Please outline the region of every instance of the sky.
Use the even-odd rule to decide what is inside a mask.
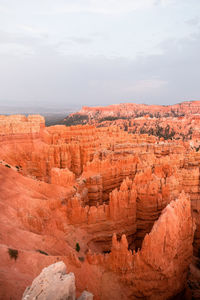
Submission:
[[[200,100],[200,0],[194,0],[55,0],[0,0],[0,105],[53,107],[64,109],[71,106],[93,105],[105,105],[128,102],[152,104],[172,104],[188,100]]]

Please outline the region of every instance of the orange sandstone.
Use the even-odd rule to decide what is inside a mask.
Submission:
[[[181,292],[186,285],[186,276],[193,250],[196,256],[200,247],[200,226],[199,177],[200,155],[194,135],[186,140],[165,140],[151,135],[127,132],[120,129],[120,124],[108,127],[99,127],[92,125],[66,127],[62,125],[45,127],[43,118],[39,116],[0,116],[0,160],[1,200],[0,221],[1,225],[0,246],[1,257],[0,298],[5,299],[12,297],[20,300],[26,286],[30,284],[43,268],[59,260],[63,260],[71,271],[75,273],[78,293],[83,290],[90,290],[94,295],[94,300],[107,299],[134,299],[140,297],[148,299],[167,299]],[[197,132],[199,119],[190,115],[199,112],[198,103],[186,103],[172,107],[164,108],[162,114],[173,114],[172,109],[177,113],[187,115],[188,128],[194,124]],[[16,262],[9,257],[8,248],[19,250]],[[171,123],[178,132],[181,119],[173,121],[171,116]],[[109,115],[119,111],[119,107],[104,109]],[[129,115],[133,106],[119,106]],[[160,107],[155,106],[149,114],[159,112]],[[90,110],[84,108],[82,112],[92,111],[96,112],[96,108]],[[75,251],[77,242],[80,246],[80,252]],[[106,115],[103,109],[99,109],[100,115]],[[150,122],[147,116],[141,123]],[[196,224],[196,229],[194,234],[193,217]],[[147,110],[145,106],[140,109]]]

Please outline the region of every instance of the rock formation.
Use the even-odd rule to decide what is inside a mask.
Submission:
[[[117,126],[122,129],[131,133],[143,134],[145,133],[167,139],[171,139],[173,138],[187,140],[192,140],[192,144],[197,148],[199,147],[199,130],[198,130],[200,123],[200,101],[188,101],[174,105],[164,106],[127,103],[112,105],[104,107],[88,107],[84,106],[79,112],[71,114],[67,118],[63,120],[63,124],[71,125],[76,124],[85,124],[89,123],[101,127]]]
[[[128,249],[128,243],[125,235],[122,235],[121,241],[117,241],[117,235],[113,234],[111,253],[104,256],[94,255],[88,254],[88,260],[93,264],[102,264],[107,268],[121,275],[121,280],[125,282],[129,286],[132,291],[132,299],[140,298],[155,299],[168,299],[182,291],[185,285],[186,281],[188,265],[190,264],[193,250],[192,246],[194,227],[191,216],[191,211],[190,202],[183,192],[176,201],[172,201],[165,209],[159,219],[155,223],[150,233],[145,236],[141,250],[136,253]]]
[[[91,298],[87,291],[81,296],[82,290],[91,291],[95,300],[122,299],[167,299],[183,292],[187,282],[187,272],[193,255],[198,256],[200,247],[200,197],[199,182],[200,154],[198,146],[199,119],[197,114],[199,110],[199,103],[190,102],[164,108],[133,105],[121,105],[105,109],[85,108],[80,112],[91,116],[90,124],[67,127],[63,125],[45,127],[43,116],[0,116],[0,225],[1,229],[0,240],[0,299],[21,299],[24,290],[44,268],[59,261],[63,261],[70,272],[74,272],[76,279],[77,293],[76,297]],[[139,129],[134,135],[132,129],[151,126],[156,129],[158,120],[160,128],[170,123],[170,129],[166,131],[167,139],[147,133],[141,134]],[[106,118],[119,112],[120,107],[120,114],[129,116],[135,120],[105,120],[97,124],[98,118]],[[141,117],[134,115],[141,112],[150,113]],[[173,126],[175,134],[170,136]],[[182,134],[185,138],[175,139]],[[156,117],[160,111],[161,118]],[[187,134],[191,127],[193,131]],[[183,128],[185,123],[187,131]]]
[[[51,182],[52,184],[56,184],[62,186],[67,187],[71,185],[75,182],[75,176],[73,172],[70,172],[68,168],[63,169],[57,168],[52,168],[51,171]]]
[[[112,237],[113,232],[117,232],[120,235],[125,232],[130,242],[134,241],[136,234],[136,192],[132,185],[132,181],[127,178],[121,185],[119,191],[116,189],[111,192],[109,196],[109,204],[104,204],[97,206],[88,206],[82,207],[80,199],[76,196],[68,201],[67,208],[67,215],[69,220],[71,224],[78,226],[81,228],[87,229],[88,233],[92,234],[95,238],[88,242],[90,249],[97,250],[95,251],[105,252],[110,250]]]
[[[98,106],[96,107],[91,107],[83,106],[79,113],[81,115],[88,115],[92,119],[97,118],[99,119],[105,117],[117,117],[115,116],[126,117],[130,116],[134,117],[138,114],[142,114],[148,115],[153,114],[159,114],[162,118],[167,114],[173,116],[177,116],[196,114],[200,113],[200,101],[187,101],[173,105],[164,106],[158,105],[148,105],[144,104],[126,103],[110,105],[105,107]]]
[[[34,279],[31,286],[27,287],[23,295],[22,300],[31,300],[36,299],[40,300],[44,299],[55,300],[63,300],[61,299],[75,300],[76,296],[75,277],[73,273],[66,274],[66,268],[65,264],[61,261],[51,265],[48,267],[44,268],[38,277]],[[93,295],[85,290],[79,299],[86,300],[93,300]]]
[[[38,299],[50,299],[59,300],[64,299],[75,300],[75,295],[76,291],[75,284],[75,278],[73,273],[66,274],[66,265],[62,262],[58,262],[48,267],[43,269],[41,273],[38,277],[34,279],[31,286],[26,289],[23,295],[22,300],[29,300],[37,298]]]

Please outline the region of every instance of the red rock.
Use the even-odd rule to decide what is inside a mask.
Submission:
[[[72,184],[75,183],[75,177],[74,173],[70,172],[67,168],[63,169],[56,168],[52,168],[51,171],[51,182],[52,184],[56,184],[62,186],[67,187]]]
[[[134,297],[151,297],[148,299],[165,299],[181,291],[186,283],[186,274],[192,251],[192,241],[193,237],[192,218],[197,222],[194,241],[194,254],[197,255],[200,244],[199,168],[200,160],[200,152],[195,149],[198,137],[188,137],[189,141],[164,140],[147,134],[131,134],[120,129],[121,123],[116,120],[116,126],[98,128],[92,125],[66,127],[61,125],[44,128],[44,118],[37,116],[14,116],[8,117],[0,116],[0,185],[1,198],[0,223],[1,227],[0,244],[1,260],[0,267],[2,271],[0,277],[0,298],[7,299],[14,298],[21,299],[24,288],[48,265],[62,259],[76,275],[79,297],[81,290],[88,289],[93,293],[96,300],[105,299],[134,299]],[[194,125],[194,133],[198,133],[199,117],[190,114],[198,112],[198,105],[185,103],[172,108],[179,114],[185,112],[188,117],[168,118],[176,132],[187,134],[183,128],[186,124],[187,130]],[[155,119],[146,117],[132,120],[129,127],[136,127],[156,125]],[[16,261],[9,257],[8,248],[17,249],[19,254]],[[190,198],[193,215],[192,217],[188,201],[184,195],[174,202],[184,190]],[[129,114],[130,106],[121,107]],[[80,252],[75,251],[77,242],[80,247]],[[158,121],[166,125],[165,117]],[[172,109],[169,107],[163,110],[163,114]],[[156,106],[152,108],[155,113],[159,111]],[[109,107],[106,113],[113,112]],[[139,122],[134,126],[132,122]],[[41,250],[49,255],[37,251]]]
[[[74,116],[87,116],[89,124],[94,124],[98,126],[109,127],[112,125],[116,125],[121,128],[129,132],[136,133],[146,133],[158,136],[168,139],[172,137],[174,138],[186,140],[193,139],[193,146],[199,147],[199,131],[198,129],[200,125],[200,101],[187,101],[182,103],[167,106],[151,105],[129,103],[117,104],[104,107],[99,106],[95,107],[89,107],[83,106],[81,110],[68,116],[66,120]]]
[[[128,243],[125,235],[122,235],[121,241],[117,241],[116,235],[113,236],[111,253],[101,257],[88,253],[88,259],[90,263],[101,264],[105,267],[115,272],[121,276],[121,280],[126,283],[128,287],[132,290],[132,299],[140,297],[148,297],[148,299],[167,299],[183,290],[185,286],[188,267],[191,261],[193,251],[192,246],[194,230],[194,225],[192,221],[190,202],[183,192],[178,200],[172,202],[167,206],[158,220],[154,225],[150,233],[145,236],[141,250],[136,253],[128,250]]]

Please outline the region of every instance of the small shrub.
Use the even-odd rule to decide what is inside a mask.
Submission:
[[[78,257],[78,259],[82,262],[84,262],[85,258],[83,257]]]
[[[39,249],[37,250],[36,251],[44,255],[48,256],[48,252],[47,254],[46,252]]]
[[[11,166],[7,164],[5,164],[6,167],[11,168]]]
[[[15,259],[15,262],[18,257],[18,250],[14,249],[8,248],[8,252],[11,259]]]
[[[79,243],[76,243],[76,248],[75,248],[78,253],[80,251],[80,247]]]
[[[110,250],[105,250],[104,249],[103,254],[108,254],[112,251]]]
[[[197,256],[200,260],[200,247],[198,250],[198,256]]]
[[[198,147],[194,147],[197,153],[199,151],[200,147],[199,145]]]
[[[200,268],[200,260],[199,258],[196,262],[196,265],[199,270]]]

